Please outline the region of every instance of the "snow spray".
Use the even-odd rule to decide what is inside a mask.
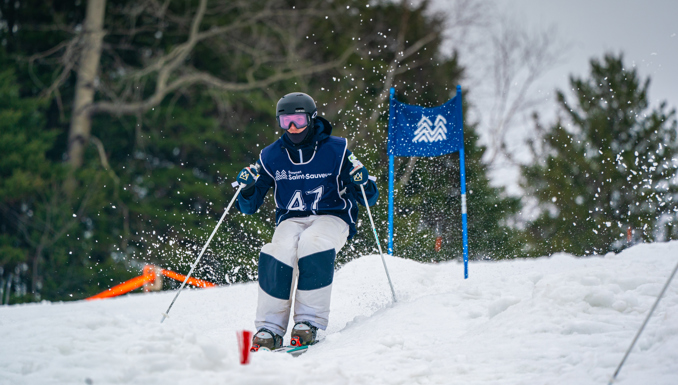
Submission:
[[[224,219],[228,213],[231,207],[235,201],[243,187],[243,185],[239,185],[237,190],[211,234],[207,241],[204,245],[199,255],[195,261],[191,266],[191,268],[188,274],[185,278],[183,282],[166,311],[167,312],[162,313],[162,318],[160,322],[163,323],[165,319],[169,317],[169,313],[172,307],[179,295],[182,291],[193,272],[195,268],[198,264],[203,255]],[[234,182],[235,185],[238,182]]]

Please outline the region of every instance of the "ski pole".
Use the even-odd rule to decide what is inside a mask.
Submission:
[[[190,270],[169,306],[167,310],[163,315],[161,322],[162,324],[165,319],[169,317],[169,313],[174,303],[186,284],[193,271],[198,264],[203,255],[212,239],[215,234],[235,201],[241,190],[244,185],[240,185],[237,190],[235,194],[231,200],[217,224],[209,238],[203,247],[197,259],[191,266]]]
[[[622,360],[619,364],[608,384],[608,385],[612,385],[620,371],[624,363],[644,329],[649,320],[656,308],[658,304],[671,282],[675,275],[678,270],[678,264],[677,264],[657,298],[654,304],[642,325],[635,336],[630,346],[627,350]]]
[[[373,219],[371,213],[368,202],[363,185],[361,184],[360,186],[364,200],[373,231],[381,258],[392,293],[394,302],[397,302],[395,291],[387,268],[383,254],[379,239]]]

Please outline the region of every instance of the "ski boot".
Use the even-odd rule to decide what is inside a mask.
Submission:
[[[254,336],[252,342],[251,352],[256,352],[260,350],[267,350],[271,351],[282,347],[283,337],[276,334],[265,328],[261,328]]]
[[[291,339],[290,344],[293,346],[305,346],[314,344],[316,342],[317,330],[318,328],[312,325],[308,321],[303,321],[295,324],[292,330],[291,335]]]

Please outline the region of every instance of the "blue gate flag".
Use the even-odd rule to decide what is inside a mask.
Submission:
[[[398,101],[394,98],[390,98],[390,108],[388,142],[388,154],[396,156],[410,156],[429,157],[438,156],[458,151],[463,147],[463,134],[461,96],[459,91],[456,96],[441,106],[430,108],[405,104]]]
[[[433,157],[459,151],[460,169],[462,241],[464,264],[464,278],[468,279],[468,244],[466,190],[466,177],[463,135],[462,93],[461,86],[457,85],[455,97],[441,106],[430,108],[409,105],[395,101],[395,88],[390,88],[390,107],[388,141],[389,169],[388,234],[388,254],[393,256],[394,189],[394,156],[402,156]]]

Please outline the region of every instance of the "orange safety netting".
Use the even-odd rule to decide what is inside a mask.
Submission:
[[[113,287],[92,297],[86,298],[86,300],[90,300],[108,298],[118,296],[139,288],[143,286],[149,291],[150,284],[156,283],[156,280],[160,279],[159,275],[161,275],[182,282],[186,279],[186,276],[172,271],[159,268],[152,265],[146,265],[143,271],[143,275],[134,278]],[[196,278],[188,278],[187,284],[202,288],[218,286],[216,284]]]

